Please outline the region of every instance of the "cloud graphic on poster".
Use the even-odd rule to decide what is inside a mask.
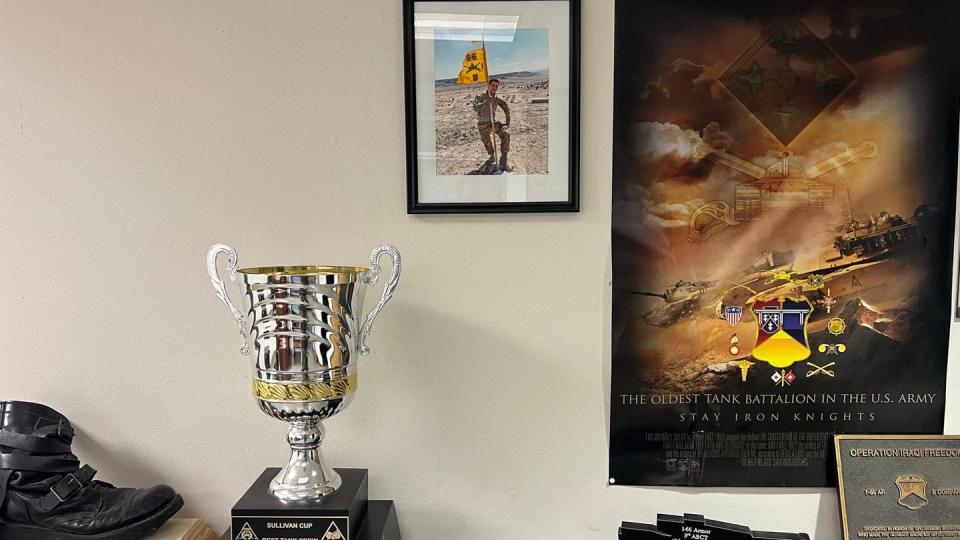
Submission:
[[[706,66],[691,61],[683,58],[677,58],[672,62],[669,70],[661,75],[657,80],[648,82],[640,97],[645,100],[653,98],[672,99],[674,92],[681,93],[685,89],[691,88],[691,83],[704,73]]]
[[[643,171],[643,176],[636,179],[643,185],[652,187],[665,178],[680,179],[689,183],[694,183],[709,175],[714,166],[708,161],[697,158],[694,151],[698,144],[704,142],[716,148],[725,148],[734,143],[734,137],[729,133],[721,129],[718,123],[712,122],[705,127],[702,134],[693,129],[684,129],[677,125],[669,123],[647,122],[633,124],[631,137],[634,142],[634,160],[638,171]]]
[[[661,203],[653,206],[653,211],[658,214],[671,213],[683,216],[688,216],[690,213],[690,209],[685,204],[675,203]]]
[[[715,149],[726,149],[736,142],[732,134],[721,129],[719,123],[715,122],[709,122],[704,128],[702,134],[702,140]]]
[[[696,131],[688,129],[685,130],[674,124],[651,122],[642,122],[633,125],[633,138],[635,142],[634,156],[641,160],[652,161],[668,157],[678,161],[692,157],[694,148],[702,139]]]
[[[647,218],[651,224],[662,228],[683,227],[687,227],[689,216],[693,209],[686,204],[682,203],[658,203],[647,209],[649,215]]]

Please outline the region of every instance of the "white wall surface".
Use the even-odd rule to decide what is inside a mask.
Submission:
[[[763,529],[802,530],[826,540],[839,537],[836,496],[828,489],[649,489],[606,486],[609,301],[609,238],[612,118],[613,0],[584,0],[582,24],[582,212],[576,214],[413,216],[405,214],[402,24],[400,0],[221,1],[5,1],[0,4],[0,398],[48,402],[74,420],[80,430],[75,451],[106,480],[126,485],[170,482],[188,501],[182,515],[202,516],[218,528],[226,527],[230,507],[262,469],[285,461],[285,425],[258,412],[249,392],[249,366],[239,358],[237,328],[207,282],[203,259],[210,243],[226,240],[239,250],[241,265],[312,263],[363,264],[374,245],[390,240],[403,250],[405,270],[396,296],[374,327],[371,356],[362,359],[359,396],[344,413],[327,422],[326,454],[334,465],[370,468],[372,497],[396,499],[407,540],[492,539],[613,539],[620,520],[653,520],[657,512],[697,512]],[[948,429],[957,430],[956,397],[948,408]]]

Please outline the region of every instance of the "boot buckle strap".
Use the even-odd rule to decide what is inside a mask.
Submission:
[[[76,492],[88,485],[95,475],[97,471],[88,465],[85,465],[74,473],[66,474],[57,483],[50,487],[50,493],[43,498],[42,504],[45,509],[52,509],[71,498]]]
[[[76,476],[72,473],[67,475],[60,481],[52,486],[51,485],[50,492],[62,503],[67,501],[73,494],[84,486]],[[62,494],[57,490],[61,487],[67,491]]]

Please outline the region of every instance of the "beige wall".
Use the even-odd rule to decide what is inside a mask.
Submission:
[[[372,246],[391,240],[404,252],[405,271],[395,300],[380,317],[361,369],[361,391],[349,410],[328,422],[327,455],[335,465],[369,467],[372,497],[397,499],[405,537],[412,540],[487,539],[610,539],[621,519],[651,520],[657,512],[699,512],[761,528],[808,531],[825,540],[838,537],[836,498],[830,490],[643,489],[606,486],[606,410],[611,149],[613,0],[585,0],[583,8],[582,158],[583,212],[563,215],[410,216],[405,213],[403,85],[400,0],[225,1],[0,1],[0,381],[0,398],[44,401],[64,411],[80,428],[76,451],[108,480],[129,486],[168,481],[188,500],[184,512],[225,527],[230,506],[261,469],[284,460],[284,425],[257,412],[248,390],[248,366],[237,357],[238,338],[231,318],[212,292],[204,272],[204,251],[216,240],[235,244],[243,263],[363,263]]]

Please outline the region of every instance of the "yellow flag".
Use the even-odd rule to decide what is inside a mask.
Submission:
[[[488,78],[488,73],[484,48],[470,50],[466,53],[461,70],[458,75],[457,80],[457,84],[474,84],[487,82]]]

